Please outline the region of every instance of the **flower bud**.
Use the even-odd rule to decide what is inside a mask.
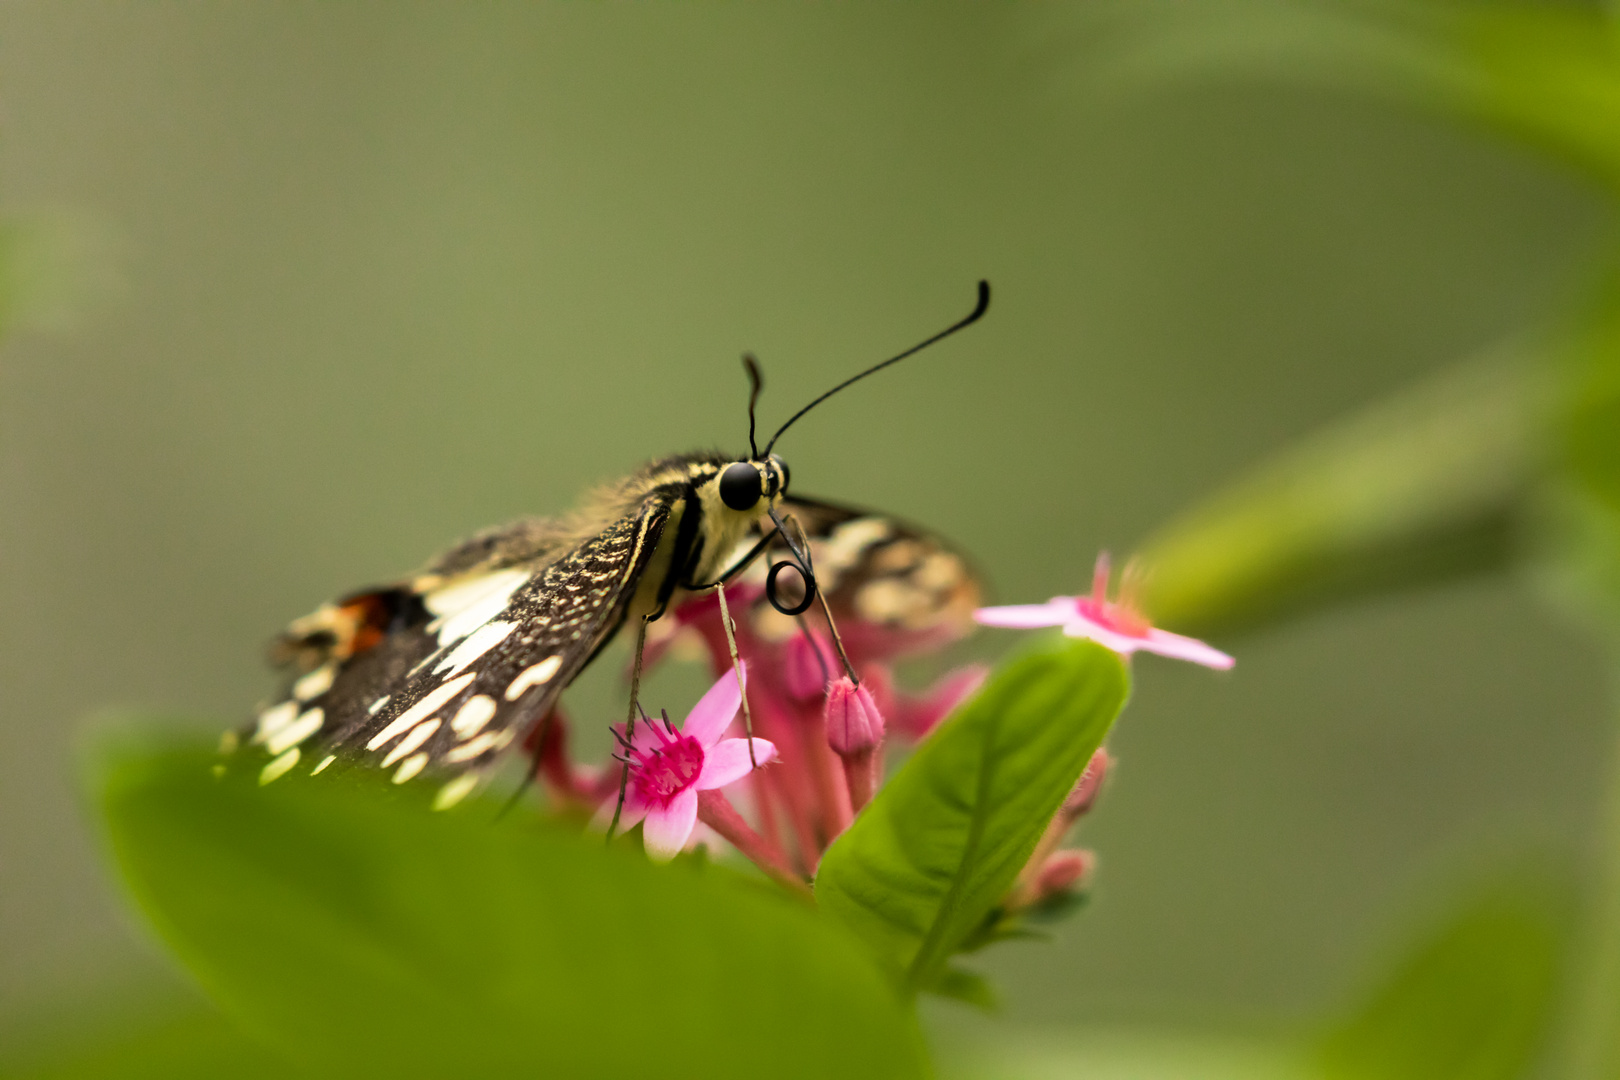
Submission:
[[[1076,783],[1062,805],[1060,813],[1071,820],[1089,811],[1099,794],[1112,760],[1106,749],[1099,748],[1093,755]]]
[[[1091,874],[1095,864],[1095,856],[1090,850],[1060,850],[1049,856],[1039,871],[1035,885],[1037,897],[1044,898],[1071,891],[1084,882]]]
[[[856,686],[846,675],[828,685],[825,709],[825,716],[828,742],[835,752],[844,757],[872,751],[882,741],[884,730],[883,719],[869,691],[863,686]]]

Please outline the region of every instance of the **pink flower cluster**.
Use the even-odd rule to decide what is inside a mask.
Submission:
[[[804,890],[826,848],[850,823],[883,782],[885,753],[894,740],[919,741],[984,681],[987,670],[976,664],[950,672],[921,695],[898,690],[889,667],[896,658],[939,647],[959,632],[908,633],[865,622],[839,626],[851,679],[820,615],[803,616],[795,628],[767,608],[760,585],[742,581],[726,588],[740,662],[734,666],[717,594],[694,596],[669,614],[660,633],[649,640],[644,663],[650,667],[683,642],[703,651],[717,679],[678,728],[664,715],[614,727],[620,750],[611,766],[591,772],[569,762],[566,725],[559,713],[540,728],[533,746],[538,772],[555,800],[590,814],[598,828],[629,831],[639,824],[644,848],[653,859],[668,860],[693,843],[699,822],[730,843],[772,877],[794,889]],[[1071,636],[1090,637],[1126,656],[1143,649],[1219,668],[1231,667],[1232,659],[1200,642],[1155,629],[1135,612],[1128,597],[1107,601],[1108,563],[1099,558],[1092,597],[1057,597],[1045,604],[978,609],[973,618],[984,625],[1026,628],[1060,625]],[[1002,906],[1010,915],[1039,908],[1080,888],[1095,862],[1091,853],[1058,848],[1069,827],[1093,804],[1109,766],[1108,753],[1099,749]],[[738,788],[748,814],[738,811],[724,789]],[[741,730],[745,689],[753,735]]]

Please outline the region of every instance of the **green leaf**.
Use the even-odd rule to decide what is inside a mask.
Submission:
[[[942,1075],[948,1080],[1323,1080],[1303,1049],[1290,1040],[1204,1030],[1206,1024],[1190,1028],[1154,1028],[1136,1025],[1116,1028],[1007,1028],[999,1025],[990,1038],[967,1039],[947,1028],[940,1030]]]
[[[209,752],[188,750],[120,755],[103,772],[101,795],[110,842],[132,891],[158,929],[225,1011],[251,1033],[315,1074],[349,1077],[531,1076],[907,1077],[926,1073],[914,1019],[855,939],[805,905],[719,866],[653,866],[642,855],[530,820],[493,821],[495,808],[476,804],[435,815],[413,800],[334,778],[288,777],[262,789],[251,777],[211,777]]]
[[[1510,1080],[1526,1075],[1545,1042],[1560,987],[1571,913],[1568,892],[1543,874],[1520,875],[1471,897],[1434,935],[1420,945],[1352,1018],[1325,1040],[1319,1057],[1329,1080]]]
[[[988,980],[979,974],[958,967],[946,967],[929,988],[932,993],[973,1006],[987,1012],[997,1012],[1000,1007],[1000,1000],[994,988]]]
[[[1498,356],[1456,369],[1343,421],[1284,451],[1158,532],[1139,553],[1146,570],[1141,603],[1158,623],[1196,633],[1252,624],[1353,595],[1500,569],[1516,554],[1523,503],[1544,471],[1544,433],[1552,380],[1543,368],[1516,356]]]
[[[288,1080],[301,1074],[241,1034],[215,1011],[198,1008],[137,1022],[104,1019],[53,1024],[50,1034],[29,1039],[24,1047],[8,1047],[0,1060],[0,1080],[215,1080],[224,1076],[236,1080]]]
[[[1457,56],[1449,97],[1454,107],[1593,171],[1613,189],[1620,181],[1620,45],[1612,15],[1592,6],[1525,4],[1479,5],[1458,20],[1452,46]]]
[[[1106,735],[1127,694],[1128,677],[1118,657],[1095,643],[1065,641],[1005,664],[970,702],[928,739],[825,854],[816,879],[816,895],[824,907],[847,922],[888,956],[912,989],[929,989],[942,975],[951,956],[972,937],[1028,860],[1040,835]]]
[[[1106,43],[1090,52],[1077,44],[1072,63],[1078,84],[1116,91],[1157,87],[1171,81],[1215,78],[1261,80],[1322,87],[1421,107],[1501,131],[1591,171],[1612,188],[1620,183],[1620,42],[1612,12],[1599,5],[1530,3],[1457,4],[1340,0],[1334,3],[1302,4],[1281,0],[1207,0],[1198,4],[1140,0],[1130,5],[1080,5],[1048,17],[1053,31],[1074,40]]]

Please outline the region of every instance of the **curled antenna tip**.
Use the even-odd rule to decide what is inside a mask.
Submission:
[[[799,419],[822,402],[852,384],[882,369],[894,364],[978,321],[986,312],[990,299],[990,288],[988,280],[982,279],[978,282],[976,306],[969,315],[912,347],[845,380],[819,396],[790,417],[776,432],[767,444],[764,453],[769,455],[778,439]]]

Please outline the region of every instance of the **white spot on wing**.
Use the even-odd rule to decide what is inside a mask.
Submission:
[[[561,667],[562,659],[561,655],[553,655],[528,668],[518,675],[508,687],[504,696],[509,701],[514,701],[531,687],[542,685],[549,681]]]
[[[502,733],[494,732],[485,732],[445,753],[445,762],[458,763],[475,759],[484,753],[503,745]]]
[[[424,743],[443,724],[440,720],[434,719],[423,722],[413,729],[382,761],[381,767],[387,768],[414,751]]]
[[[479,777],[472,773],[467,773],[448,782],[438,791],[432,803],[432,810],[445,810],[454,806],[464,799],[478,784]]]
[[[839,573],[855,565],[864,551],[873,544],[887,539],[893,534],[893,526],[888,520],[876,517],[864,517],[845,522],[833,529],[829,540],[815,556],[815,566],[819,574],[823,567]]]
[[[435,674],[455,675],[509,636],[518,626],[516,622],[492,621],[481,626],[467,637],[439,662],[434,669]]]
[[[317,775],[336,761],[335,755],[326,755],[311,771],[311,775]]]
[[[429,755],[425,752],[419,752],[402,763],[392,779],[394,784],[403,784],[421,772],[428,760]]]
[[[965,570],[958,558],[945,552],[934,552],[926,557],[922,565],[914,574],[915,581],[927,589],[941,590],[957,585],[965,576]]]
[[[459,738],[464,739],[470,738],[479,732],[497,710],[497,705],[493,698],[486,695],[477,695],[466,702],[451,721],[451,726]]]
[[[530,577],[530,572],[521,570],[506,570],[486,574],[429,593],[423,601],[428,610],[439,617],[428,625],[429,630],[436,633],[441,646],[461,639],[493,619],[505,609],[511,597]]]
[[[368,715],[374,716],[384,708],[391,699],[391,695],[385,695],[372,702],[367,708]]]
[[[266,749],[273,755],[278,755],[301,743],[319,730],[324,722],[324,711],[318,707],[307,711],[297,718],[295,722],[283,728],[267,740]]]
[[[336,664],[328,663],[315,669],[299,679],[294,685],[293,690],[294,696],[300,701],[309,701],[325,693],[332,686],[336,672]]]
[[[474,673],[466,673],[440,685],[399,716],[367,743],[367,750],[376,750],[429,716],[463,690],[475,677]]]
[[[252,741],[256,743],[262,743],[292,722],[296,718],[298,711],[297,702],[286,701],[265,711],[259,715],[256,733]]]
[[[260,785],[266,785],[283,775],[295,766],[299,758],[300,753],[297,747],[293,747],[267,763],[261,771],[259,781]]]

